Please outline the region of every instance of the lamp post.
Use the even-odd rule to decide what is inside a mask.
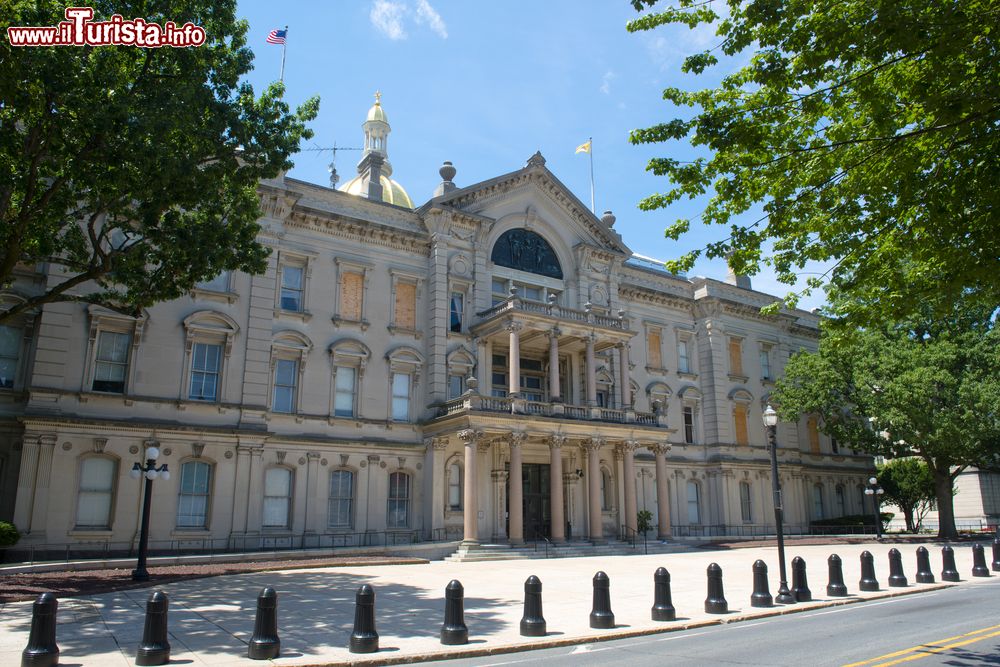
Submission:
[[[880,513],[880,496],[884,494],[884,489],[878,485],[878,479],[873,476],[868,479],[868,483],[864,491],[865,495],[871,496],[874,510],[876,534],[876,539],[880,541],[881,537],[882,524]]]
[[[146,568],[152,487],[153,480],[159,478],[167,481],[170,476],[167,463],[157,467],[156,461],[160,453],[158,447],[153,443],[147,443],[146,452],[146,463],[135,462],[130,472],[132,479],[138,479],[144,476],[145,480],[143,495],[143,505],[137,566],[132,572],[131,578],[135,581],[149,581],[149,574]]]
[[[774,601],[780,604],[791,604],[796,601],[791,594],[787,585],[786,566],[783,533],[783,512],[781,488],[778,473],[777,457],[776,428],[778,416],[774,409],[769,404],[763,414],[763,421],[767,431],[768,441],[768,446],[770,454],[772,486],[778,550],[780,586]]]

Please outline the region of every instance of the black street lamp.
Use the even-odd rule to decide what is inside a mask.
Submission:
[[[878,485],[878,479],[873,476],[868,479],[868,483],[864,491],[865,495],[871,496],[873,504],[875,521],[876,537],[880,541],[882,534],[882,523],[880,513],[880,496],[884,494],[884,489]]]
[[[170,476],[167,464],[156,467],[156,459],[160,456],[160,451],[153,440],[146,448],[146,463],[135,462],[130,472],[132,479],[145,478],[141,527],[137,566],[132,572],[131,578],[135,581],[149,581],[149,574],[146,568],[149,526],[151,507],[152,484],[154,479],[168,480]]]
[[[789,591],[787,582],[783,532],[783,513],[781,487],[778,475],[776,433],[778,414],[769,404],[763,414],[763,421],[767,431],[768,441],[768,446],[770,454],[772,486],[778,550],[780,583],[775,602],[781,604],[791,604],[796,601]]]

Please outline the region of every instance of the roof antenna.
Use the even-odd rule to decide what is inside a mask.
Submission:
[[[336,189],[337,185],[340,181],[340,177],[335,167],[336,153],[339,151],[359,151],[363,150],[362,148],[337,146],[336,141],[334,141],[333,146],[326,148],[317,146],[314,148],[304,149],[304,152],[323,152],[330,151],[332,154],[332,159],[328,166],[329,178],[331,188]]]

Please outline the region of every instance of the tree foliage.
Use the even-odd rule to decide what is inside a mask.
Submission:
[[[926,462],[933,476],[942,537],[955,535],[952,499],[953,480],[966,466],[989,467],[1000,459],[1000,336],[988,312],[958,307],[952,317],[923,324],[892,322],[877,328],[843,330],[825,324],[817,353],[798,352],[790,360],[774,394],[782,419],[795,420],[802,414],[820,414],[824,432],[855,449],[892,458],[915,455]]]
[[[878,468],[877,480],[884,491],[884,501],[894,504],[904,512],[907,531],[916,532],[922,519],[931,508],[935,497],[934,475],[923,460],[911,457],[888,461]]]
[[[257,183],[291,167],[288,157],[297,150],[300,139],[313,136],[305,124],[317,115],[318,99],[310,99],[293,113],[282,99],[283,87],[274,83],[259,96],[240,78],[252,69],[253,54],[246,44],[247,23],[235,17],[235,0],[103,1],[94,2],[95,20],[107,20],[113,13],[158,23],[190,21],[206,29],[205,45],[187,48],[145,48],[118,46],[12,47],[6,39],[0,40],[0,287],[9,287],[17,272],[45,263],[54,279],[24,302],[0,311],[0,322],[51,301],[91,302],[134,315],[153,302],[179,297],[196,282],[227,270],[262,271],[268,251],[256,241],[258,211]],[[66,3],[49,0],[0,0],[7,25],[50,26],[62,21]]]
[[[791,285],[808,261],[830,261],[826,283],[855,297],[840,304],[855,322],[873,322],[887,312],[896,317],[909,316],[917,304],[933,304],[943,313],[955,299],[972,297],[993,307],[1000,303],[1000,281],[995,280],[1000,254],[1000,236],[996,232],[1000,174],[1000,4],[994,0],[844,0],[818,3],[805,0],[676,0],[672,7],[657,7],[627,25],[630,32],[652,30],[664,25],[715,26],[718,39],[713,47],[685,58],[681,72],[697,76],[721,61],[744,63],[713,88],[692,91],[671,86],[662,97],[677,109],[678,117],[631,133],[633,144],[687,141],[711,155],[686,163],[667,157],[651,159],[647,170],[670,179],[672,186],[639,202],[642,210],[662,209],[681,199],[713,193],[700,219],[706,224],[729,226],[730,237],[668,263],[673,271],[689,270],[698,256],[728,256],[737,273],[754,274],[763,263],[772,264],[780,280]],[[690,229],[691,221],[681,218],[665,231],[674,240]],[[760,205],[764,216],[744,224],[739,216]],[[637,12],[657,5],[657,0],[631,0]]]

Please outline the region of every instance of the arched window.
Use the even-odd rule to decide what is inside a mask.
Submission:
[[[740,498],[741,518],[744,523],[751,523],[753,520],[751,488],[751,484],[748,482],[741,482],[739,486],[740,494]]]
[[[208,463],[201,461],[189,461],[181,464],[177,516],[177,528],[207,528],[207,523],[211,486],[212,466]]]
[[[509,230],[501,235],[494,245],[490,259],[496,265],[559,279],[563,279],[563,273],[558,259],[549,242],[536,233],[526,229],[519,228]]]
[[[688,523],[692,525],[697,525],[701,523],[700,518],[700,485],[695,481],[692,480],[687,482],[687,499]]]
[[[819,520],[823,519],[825,514],[824,512],[823,489],[822,484],[815,484],[813,487],[813,516],[814,520]]]
[[[405,528],[409,527],[410,493],[411,487],[409,474],[401,472],[390,473],[387,513],[387,528],[392,529]]]
[[[268,468],[265,474],[264,497],[263,528],[288,528],[290,523],[290,517],[292,490],[292,471],[286,468],[278,467]]]
[[[462,466],[456,461],[449,466],[448,475],[448,506],[450,510],[462,510]]]
[[[354,473],[349,470],[332,470],[330,474],[328,526],[334,529],[348,529],[352,527],[353,523],[354,491]]]
[[[77,506],[76,529],[110,529],[117,474],[117,460],[103,456],[90,456],[83,459],[81,463]]]

